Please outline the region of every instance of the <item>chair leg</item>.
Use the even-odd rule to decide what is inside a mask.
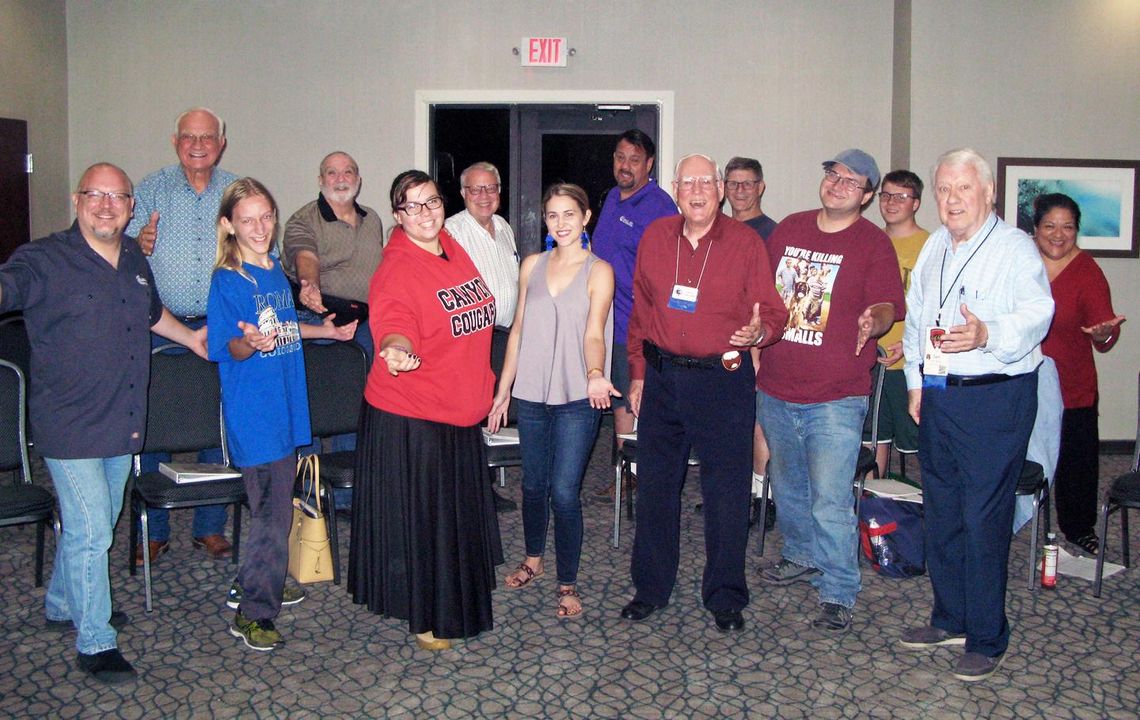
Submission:
[[[614,499],[614,511],[612,547],[619,548],[621,514],[621,497],[623,470],[624,465],[621,460],[614,466],[615,474]]]
[[[35,588],[43,587],[44,549],[45,551],[45,530],[50,518],[46,518],[37,522],[36,560],[35,561]]]
[[[1128,507],[1122,505],[1119,509],[1121,517],[1121,524],[1122,536],[1121,541],[1122,559],[1124,567],[1130,567],[1130,562],[1128,518]]]
[[[500,489],[505,487],[505,467],[498,467],[498,477]]]
[[[323,499],[326,522],[333,566],[333,580],[335,585],[339,585],[341,580],[340,575],[339,546],[337,522],[337,514],[332,490],[322,483],[320,490]]]
[[[1042,497],[1042,493],[1039,489],[1033,496],[1033,506],[1031,524],[1031,531],[1029,557],[1028,588],[1032,593],[1037,588],[1036,574],[1038,555],[1037,543],[1038,541],[1039,522],[1043,503]]]
[[[233,527],[232,550],[232,557],[231,564],[236,565],[240,567],[240,554],[241,516],[242,502],[234,502],[233,511]]]
[[[1093,594],[1094,598],[1100,598],[1102,585],[1104,560],[1107,543],[1107,532],[1108,516],[1110,512],[1110,502],[1107,498],[1103,504],[1099,521],[1100,541],[1097,555]]]
[[[138,500],[132,491],[128,491],[129,505],[129,519],[130,523],[129,532],[129,542],[127,550],[128,558],[128,572],[131,577],[136,576],[136,566],[134,560],[134,551],[138,544],[138,531],[139,519]]]
[[[148,509],[145,505],[140,508],[140,521],[142,533],[142,538],[141,542],[143,551],[143,560],[145,599],[145,611],[148,613],[152,612],[151,560],[149,544],[149,524]]]
[[[766,522],[768,511],[768,499],[770,491],[771,476],[770,471],[765,473],[762,483],[761,496],[761,511],[759,523],[760,527],[760,537],[758,551],[759,555],[763,557],[765,545],[767,526]]]

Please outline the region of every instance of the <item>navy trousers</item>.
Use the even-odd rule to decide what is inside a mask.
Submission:
[[[636,527],[631,569],[637,600],[661,606],[667,605],[676,579],[679,557],[680,498],[691,449],[699,458],[704,521],[706,562],[702,585],[702,601],[709,611],[742,610],[750,601],[744,574],[751,481],[752,430],[755,420],[755,376],[749,353],[743,352],[743,364],[733,373],[718,365],[712,368],[684,368],[665,363],[659,370],[648,364],[639,415]]]
[[[295,454],[268,463],[242,468],[242,474],[251,513],[249,536],[244,545],[242,562],[236,580],[244,592],[239,610],[246,619],[262,621],[275,618],[280,611],[288,564],[288,537],[291,529],[293,512],[292,501],[297,462]]]
[[[925,511],[924,523],[927,565],[934,593],[931,625],[954,634],[966,634],[966,651],[993,657],[1006,652],[1010,631],[1004,608],[1007,580],[1007,569],[1016,489],[1037,411],[1037,371],[996,384],[923,390],[919,430],[919,452]]]

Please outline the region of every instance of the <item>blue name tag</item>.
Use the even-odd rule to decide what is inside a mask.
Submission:
[[[923,375],[923,389],[933,389],[944,390],[947,386],[946,375]]]
[[[676,284],[673,289],[668,304],[669,308],[691,313],[695,312],[697,303],[698,289],[678,284]]]

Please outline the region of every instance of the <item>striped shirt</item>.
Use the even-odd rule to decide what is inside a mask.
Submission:
[[[469,255],[494,296],[496,305],[496,327],[509,328],[513,321],[518,297],[519,259],[513,231],[507,222],[499,215],[492,215],[495,232],[494,238],[465,210],[447,219],[445,225],[446,229]]]

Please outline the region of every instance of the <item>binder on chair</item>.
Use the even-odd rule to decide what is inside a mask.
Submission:
[[[176,484],[183,484],[212,481],[241,477],[241,473],[233,468],[222,464],[206,463],[168,463],[164,462],[159,465],[160,474],[172,479]]]

